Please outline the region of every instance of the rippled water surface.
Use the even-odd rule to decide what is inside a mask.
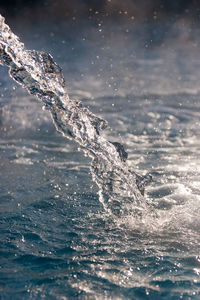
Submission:
[[[109,140],[122,142],[129,155],[128,165],[142,175],[151,172],[154,181],[147,187],[144,198],[150,208],[139,217],[132,214],[122,218],[117,218],[105,212],[98,196],[98,189],[92,178],[90,171],[90,160],[79,151],[77,145],[63,137],[56,131],[48,112],[41,109],[41,104],[9,78],[6,68],[1,67],[0,80],[1,95],[0,128],[0,158],[1,270],[0,296],[5,299],[200,299],[200,253],[199,249],[200,237],[200,194],[199,171],[200,135],[200,102],[199,98],[200,66],[198,30],[191,31],[177,25],[169,30],[161,28],[155,33],[151,26],[138,25],[133,29],[129,27],[105,25],[102,32],[97,25],[78,27],[76,34],[70,32],[71,24],[62,24],[59,26],[51,25],[47,28],[33,27],[26,30],[16,27],[16,31],[28,48],[43,50],[52,53],[56,61],[62,66],[70,96],[81,100],[91,111],[107,120],[110,126],[104,134]]]

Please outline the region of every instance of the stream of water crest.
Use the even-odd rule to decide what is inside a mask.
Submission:
[[[1,130],[0,157],[1,189],[0,193],[1,237],[1,261],[0,298],[5,299],[165,299],[200,299],[200,233],[200,192],[198,159],[200,148],[199,86],[200,74],[198,44],[194,48],[195,32],[191,44],[183,42],[185,35],[180,33],[181,38],[173,44],[172,37],[177,26],[165,41],[165,45],[175,45],[172,52],[157,45],[143,52],[134,42],[140,35],[140,29],[123,28],[118,31],[117,23],[114,29],[107,23],[103,39],[96,39],[93,26],[83,25],[80,33],[80,25],[76,34],[70,35],[72,25],[61,24],[57,34],[50,33],[52,44],[37,38],[25,35],[25,45],[20,40],[5,22],[5,18],[0,15],[0,64],[2,65],[0,79],[1,96],[0,125]],[[26,50],[26,45],[43,50],[42,42],[46,43],[47,51]],[[39,28],[38,32],[47,37],[48,28]],[[60,31],[68,35],[65,41],[59,37]],[[53,59],[63,63],[63,71]],[[28,91],[29,95],[14,83],[16,82]],[[8,66],[11,80],[7,75],[4,66]],[[48,54],[53,44],[53,56]],[[66,47],[71,50],[66,56]],[[120,30],[124,33],[118,38]],[[88,70],[89,60],[92,66]],[[109,90],[114,85],[114,92]],[[36,98],[41,102],[42,109]]]
[[[94,180],[97,182],[100,190],[100,198],[104,206],[115,214],[130,214],[132,209],[134,211],[144,207],[144,203],[141,193],[143,194],[145,184],[151,179],[150,175],[143,178],[134,172],[129,170],[125,162],[127,158],[127,154],[121,144],[117,142],[110,142],[100,135],[101,130],[107,128],[107,122],[91,113],[88,109],[83,107],[81,102],[70,100],[64,89],[65,85],[64,77],[60,68],[49,54],[43,52],[26,50],[23,43],[20,42],[17,36],[13,34],[8,25],[4,23],[4,18],[0,15],[0,52],[0,63],[8,66],[10,76],[32,94],[38,97],[44,103],[44,108],[49,110],[57,130],[70,139],[72,138],[82,146],[85,153],[92,158],[92,164],[91,168]]]

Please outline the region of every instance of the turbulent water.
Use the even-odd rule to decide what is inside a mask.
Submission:
[[[64,89],[64,81],[59,68],[45,52],[28,51],[1,19],[1,61],[9,66],[11,76],[41,100],[47,110],[41,110],[38,102],[9,79],[6,68],[1,68],[1,140],[0,144],[1,250],[1,275],[0,296],[5,299],[199,299],[200,287],[199,215],[200,209],[200,193],[198,159],[200,147],[199,136],[199,111],[200,107],[199,94],[199,45],[193,29],[190,39],[177,27],[159,44],[142,52],[139,45],[134,44],[140,33],[139,26],[134,33],[130,29],[106,26],[104,39],[96,39],[97,29],[85,26],[76,36],[58,36],[63,31],[66,35],[67,25],[51,34],[48,42],[38,36],[38,31],[44,38],[49,29],[40,29],[24,39],[30,47],[52,52],[63,69],[71,94],[69,98]],[[137,187],[135,172],[127,171],[137,168],[142,175],[151,170],[153,180],[143,197]],[[49,115],[49,110],[58,129],[72,140],[67,140],[55,130]],[[80,144],[87,157],[82,156],[73,140]],[[81,106],[80,101],[69,100],[79,98],[93,113]],[[172,36],[177,30],[179,38],[173,43]],[[124,144],[129,156],[125,163],[126,153],[120,144]],[[104,130],[104,136],[100,131],[107,126],[105,118],[111,127]],[[113,212],[109,215],[105,208]],[[69,24],[69,32],[73,26]],[[98,187],[92,180],[96,180]]]

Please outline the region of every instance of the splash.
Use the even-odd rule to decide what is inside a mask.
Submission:
[[[86,108],[82,106],[81,102],[70,99],[65,90],[65,83],[61,68],[54,62],[51,55],[43,52],[27,50],[24,45],[5,23],[5,19],[0,15],[0,64],[9,66],[9,73],[11,77],[31,94],[35,96],[44,104],[44,108],[49,110],[57,130],[70,139],[74,139],[81,147],[87,156],[92,157],[91,167],[92,175],[99,188],[100,201],[103,203],[105,209],[116,215],[124,215],[139,212],[146,206],[143,196],[145,184],[149,182],[150,176],[142,177],[138,175],[133,171],[129,170],[126,162],[127,154],[121,144],[109,142],[99,133],[107,127],[107,122],[95,115]]]

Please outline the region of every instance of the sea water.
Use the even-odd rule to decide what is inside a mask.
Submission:
[[[135,191],[141,200],[137,204],[142,214],[134,213],[136,209],[119,214],[106,209],[103,196],[99,193],[101,185],[94,182],[94,170],[90,168],[91,158],[85,156],[80,152],[76,143],[68,140],[57,132],[48,111],[43,111],[39,102],[10,79],[7,74],[7,68],[1,67],[1,241],[1,298],[6,299],[193,299],[198,299],[200,286],[199,220],[200,202],[198,159],[199,145],[199,80],[200,76],[199,65],[198,39],[194,32],[190,42],[186,43],[184,34],[177,28],[179,40],[173,41],[170,34],[162,47],[162,41],[142,51],[141,43],[136,44],[135,40],[140,37],[138,31],[131,32],[131,28],[112,27],[107,25],[105,37],[101,39],[96,38],[97,31],[95,27],[85,27],[72,39],[65,23],[47,40],[37,39],[38,34],[46,38],[49,28],[34,28],[32,32],[23,36],[28,48],[44,50],[53,54],[63,69],[71,99],[81,100],[83,105],[103,120],[107,120],[109,128],[104,131],[104,140],[123,144],[128,154],[127,167],[144,176],[150,170],[153,179],[143,196]],[[109,192],[113,193],[112,186],[109,181],[106,186],[111,186]],[[133,181],[133,190],[137,188]],[[119,204],[114,202],[115,207]]]

